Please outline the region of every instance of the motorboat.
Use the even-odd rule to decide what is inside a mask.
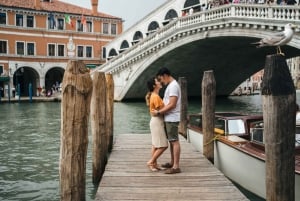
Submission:
[[[219,112],[215,114],[214,124],[215,122],[215,140],[211,142],[214,143],[214,164],[223,174],[236,183],[251,192],[262,198],[266,198],[266,191],[265,180],[266,176],[265,163],[265,156],[264,135],[266,135],[263,130],[263,116],[259,115],[247,115],[239,113],[229,112]],[[197,151],[203,153],[202,114],[191,114],[188,118],[187,140],[192,144]],[[300,118],[300,112],[296,117],[295,152],[295,200],[300,201]]]

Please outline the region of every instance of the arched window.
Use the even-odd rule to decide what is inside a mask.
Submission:
[[[168,24],[170,20],[171,20],[178,17],[178,16],[177,12],[173,9],[169,10],[165,16],[163,24],[164,25]]]
[[[133,37],[133,41],[132,44],[136,44],[137,43],[142,39],[143,39],[143,35],[142,32],[138,31],[136,31]]]
[[[199,5],[200,4],[199,0],[186,0],[184,4],[184,8],[191,7],[195,5]]]
[[[128,47],[129,49],[129,42],[128,44],[127,40],[124,40],[121,44],[119,52],[120,53],[127,49]]]
[[[175,18],[179,17],[178,16],[177,12],[173,9],[172,9],[168,11],[165,17],[165,20],[169,20]]]
[[[117,53],[115,49],[114,48],[110,50],[109,53],[109,57],[117,56]]]
[[[149,24],[148,28],[148,32],[147,35],[156,31],[159,27],[159,26],[158,22],[154,21],[153,21]]]
[[[128,40],[124,40],[121,45],[120,48],[121,49],[125,49],[129,48],[129,43],[126,41]]]
[[[183,11],[183,15],[189,14],[187,15],[189,15],[195,12],[197,12],[201,11],[201,7],[200,2],[199,0],[186,0],[184,4],[184,7],[182,11]]]
[[[154,31],[159,28],[159,24],[155,21],[153,21],[149,24],[148,28],[148,32],[153,31]]]

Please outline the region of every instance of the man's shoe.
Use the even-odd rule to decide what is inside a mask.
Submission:
[[[166,163],[161,165],[162,168],[167,168],[165,169],[169,168],[172,168],[173,166],[173,165],[169,163]]]
[[[166,174],[173,174],[180,173],[181,172],[180,168],[170,168],[166,170],[165,173]]]

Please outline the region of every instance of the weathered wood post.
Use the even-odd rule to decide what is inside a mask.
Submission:
[[[180,77],[179,79],[179,83],[181,90],[181,105],[180,118],[179,129],[179,133],[183,135],[186,139],[187,135],[187,111],[188,105],[187,88],[187,81],[185,77]]]
[[[295,130],[296,100],[295,89],[285,58],[280,55],[267,55],[266,60],[262,85],[263,114],[264,124],[265,151],[266,157],[266,201],[295,201],[295,157],[294,153],[295,145]]]
[[[64,76],[62,86],[61,118],[61,135],[60,158],[60,193],[61,201],[85,200],[86,161],[88,142],[88,123],[90,107],[90,103],[92,92],[92,81],[88,70],[83,62],[72,60],[68,62]]]
[[[105,165],[107,161],[107,147],[106,124],[106,80],[104,72],[95,72],[93,76],[93,90],[91,104],[91,124],[92,132],[93,146],[92,157],[93,157],[92,161],[93,165],[92,164],[93,182],[94,184],[98,184],[101,178],[104,171]]]
[[[113,123],[114,105],[114,83],[112,74],[106,74],[107,90],[107,98],[106,117],[106,121],[107,125],[106,129],[108,149],[109,153],[112,149],[113,143]]]
[[[205,71],[203,76],[202,85],[202,112],[203,144],[203,154],[210,162],[214,163],[214,142],[210,142],[214,137],[214,124],[215,106],[216,88],[216,84],[214,76],[212,69],[211,71]]]

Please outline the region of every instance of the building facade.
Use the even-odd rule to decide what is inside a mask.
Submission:
[[[293,58],[289,59],[288,58],[287,63],[289,67],[290,73],[291,71],[291,76],[293,80],[294,84],[296,88],[296,89],[300,89],[300,57],[297,57]]]
[[[28,96],[30,87],[34,96],[38,94],[38,90],[42,88],[49,90],[54,85],[61,83],[66,66],[69,59],[82,60],[89,69],[100,65],[106,61],[102,58],[105,53],[104,46],[122,32],[123,26],[122,19],[104,13],[98,12],[98,0],[91,0],[91,10],[56,0],[6,0],[0,2],[0,91],[2,97],[12,97],[13,95]]]

